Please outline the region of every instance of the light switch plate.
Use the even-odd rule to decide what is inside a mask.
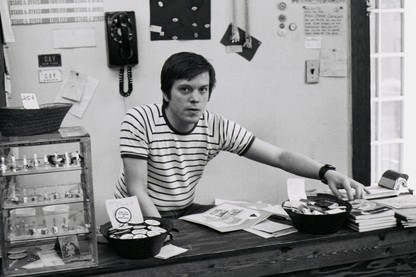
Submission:
[[[319,78],[320,64],[319,60],[306,60],[305,65],[305,69],[306,83],[309,84],[319,83]]]

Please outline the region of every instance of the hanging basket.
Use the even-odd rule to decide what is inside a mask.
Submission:
[[[54,132],[58,130],[64,118],[69,110],[72,106],[72,104],[66,103],[53,103],[49,104],[41,104],[39,109],[26,109],[23,107],[0,107],[0,133],[4,136],[24,136]]]

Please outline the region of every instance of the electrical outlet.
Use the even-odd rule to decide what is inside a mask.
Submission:
[[[305,68],[306,74],[306,82],[307,84],[311,84],[318,83],[319,81],[319,76],[320,64],[319,60],[306,60],[306,64]]]

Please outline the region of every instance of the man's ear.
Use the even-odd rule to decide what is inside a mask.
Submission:
[[[170,99],[169,98],[164,92],[163,94],[163,100],[164,98],[165,102],[169,102]]]

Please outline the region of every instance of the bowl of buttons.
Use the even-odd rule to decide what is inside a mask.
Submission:
[[[351,204],[346,201],[340,200],[332,195],[326,194],[319,194],[316,196],[311,196],[307,199],[303,199],[298,201],[285,201],[282,205],[283,209],[287,212],[296,228],[301,231],[313,234],[328,234],[337,232],[343,227],[352,208]]]
[[[117,227],[113,227],[110,221],[100,226],[100,231],[102,234],[108,241],[118,255],[127,259],[142,259],[154,257],[159,253],[165,241],[172,239],[171,231],[173,227],[173,225],[170,220],[162,218],[145,217],[143,222],[139,223],[129,222]]]

